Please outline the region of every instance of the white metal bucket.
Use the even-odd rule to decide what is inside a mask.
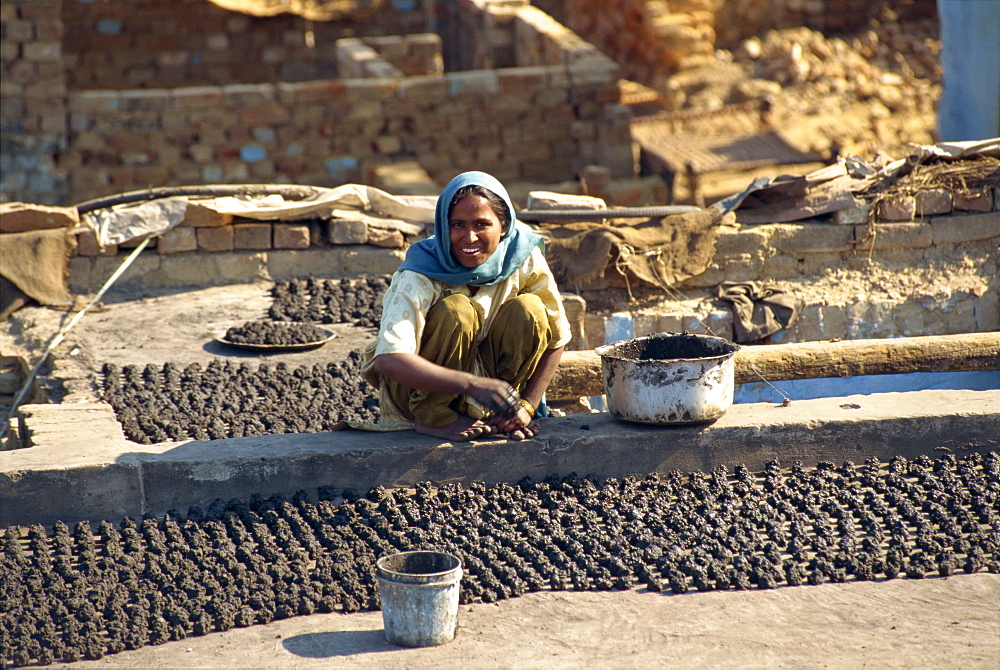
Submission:
[[[377,560],[376,567],[379,585],[386,641],[398,646],[417,647],[439,645],[453,640],[456,627],[462,569],[460,560],[452,554],[433,551],[408,551],[382,557]]]
[[[601,357],[604,384],[609,411],[619,420],[652,424],[689,424],[713,421],[722,416],[732,404],[734,387],[734,355],[739,346],[721,337],[684,333],[658,333],[600,346],[595,351]]]

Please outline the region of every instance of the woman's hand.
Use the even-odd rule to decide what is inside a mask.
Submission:
[[[495,415],[501,416],[513,413],[515,409],[519,407],[520,396],[512,386],[503,380],[485,377],[475,377],[470,383],[466,394]]]
[[[539,424],[534,421],[530,413],[520,405],[516,410],[507,414],[495,415],[489,419],[498,432],[503,433],[516,440],[528,439],[537,435],[540,430]]]

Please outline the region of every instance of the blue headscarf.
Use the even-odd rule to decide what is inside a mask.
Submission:
[[[506,190],[496,178],[483,172],[471,171],[456,176],[445,188],[437,200],[435,218],[435,231],[433,236],[413,244],[408,250],[399,270],[411,270],[450,285],[462,285],[487,286],[501,282],[518,270],[542,239],[525,225],[517,221],[512,203]],[[481,266],[470,269],[462,265],[452,256],[450,246],[449,205],[458,189],[469,185],[481,186],[496,194],[505,202],[508,209],[510,221],[496,250]]]

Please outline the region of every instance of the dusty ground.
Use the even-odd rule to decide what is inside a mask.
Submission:
[[[94,390],[89,381],[105,362],[119,365],[175,362],[181,365],[197,362],[204,365],[214,359],[254,362],[283,362],[291,366],[308,365],[340,360],[375,337],[376,330],[343,324],[323,325],[325,329],[333,331],[337,337],[319,348],[295,352],[254,352],[228,346],[215,341],[231,326],[266,317],[272,299],[269,292],[271,281],[256,284],[219,286],[184,291],[150,290],[141,293],[110,291],[101,302],[85,315],[55,350],[56,365],[52,376],[68,381],[68,388],[51,387],[55,395],[70,394],[65,400],[83,399]],[[25,355],[33,364],[52,336],[69,317],[65,312],[41,307],[28,307],[17,312],[0,334],[0,352]]]
[[[337,334],[333,340],[317,349],[286,353],[249,352],[215,342],[230,326],[265,317],[271,301],[269,282],[253,284],[208,287],[192,290],[112,291],[75,326],[56,350],[56,366],[53,376],[66,380],[67,388],[51,387],[53,398],[87,399],[93,391],[89,381],[105,361],[119,365],[175,362],[184,366],[195,361],[204,365],[213,359],[284,362],[290,365],[305,365],[342,359],[350,352],[362,347],[375,337],[376,329],[339,324],[323,326]],[[914,265],[911,260],[894,260],[883,254],[855,254],[844,267],[830,267],[817,274],[781,282],[800,295],[807,304],[850,305],[860,299],[890,303],[922,299],[941,303],[958,291],[981,295],[992,287],[996,291],[997,261],[985,248],[966,250],[957,247],[951,254],[925,257],[923,264]],[[668,294],[659,289],[633,289],[631,297],[625,288],[584,294],[590,313],[607,313],[624,309],[637,313],[673,313],[679,309],[699,312],[712,305],[725,310],[729,305],[713,297],[715,292],[681,288]],[[17,312],[0,330],[0,353],[22,355],[33,365],[57,329],[71,317],[66,312],[42,307],[28,307]]]
[[[761,590],[662,595],[636,591],[571,593],[541,592],[493,604],[461,605],[456,640],[439,647],[402,650],[385,642],[381,613],[314,615],[173,642],[63,667],[148,668],[152,667],[385,668],[567,668],[730,667],[753,668],[816,667],[996,668],[1000,660],[1000,576],[984,573],[940,579],[858,582]]]
[[[218,359],[253,362],[282,362],[294,366],[341,360],[373,339],[377,330],[341,324],[323,326],[336,334],[336,338],[315,350],[281,353],[252,352],[231,347],[215,341],[228,327],[264,317],[271,302],[269,282],[254,284],[209,287],[184,291],[150,291],[143,295],[125,292],[110,292],[101,303],[85,315],[55,350],[56,365],[52,377],[66,380],[64,389],[55,384],[49,390],[53,398],[86,399],[94,392],[90,380],[105,362],[119,365],[175,362],[181,365]],[[995,279],[996,258],[958,254],[916,267],[858,256],[857,267],[828,268],[821,274],[783,283],[799,294],[807,304],[850,304],[858,298],[888,302],[922,298],[941,302],[960,290],[982,295]],[[612,289],[586,295],[589,312],[610,312],[625,309],[638,313],[673,313],[680,308],[697,312],[709,306],[728,307],[711,292],[682,288],[669,295],[658,289],[633,289],[634,303],[625,289]],[[71,318],[66,312],[42,307],[29,307],[18,311],[0,331],[0,353],[23,355],[32,365],[61,325]]]

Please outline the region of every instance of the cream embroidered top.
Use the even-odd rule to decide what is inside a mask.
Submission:
[[[364,352],[361,370],[367,381],[380,389],[381,430],[413,428],[412,421],[406,419],[392,402],[381,383],[381,377],[373,368],[375,356],[387,353],[418,353],[428,310],[438,299],[458,292],[469,297],[480,316],[482,325],[476,343],[482,342],[492,325],[500,306],[511,298],[524,293],[532,293],[538,296],[546,308],[552,334],[551,349],[562,347],[571,340],[571,331],[554,278],[540,248],[536,246],[519,270],[506,279],[494,285],[480,287],[474,296],[467,285],[452,286],[413,271],[396,272],[383,298],[383,310],[378,338],[367,346]],[[482,367],[477,360],[476,374],[483,374]]]

